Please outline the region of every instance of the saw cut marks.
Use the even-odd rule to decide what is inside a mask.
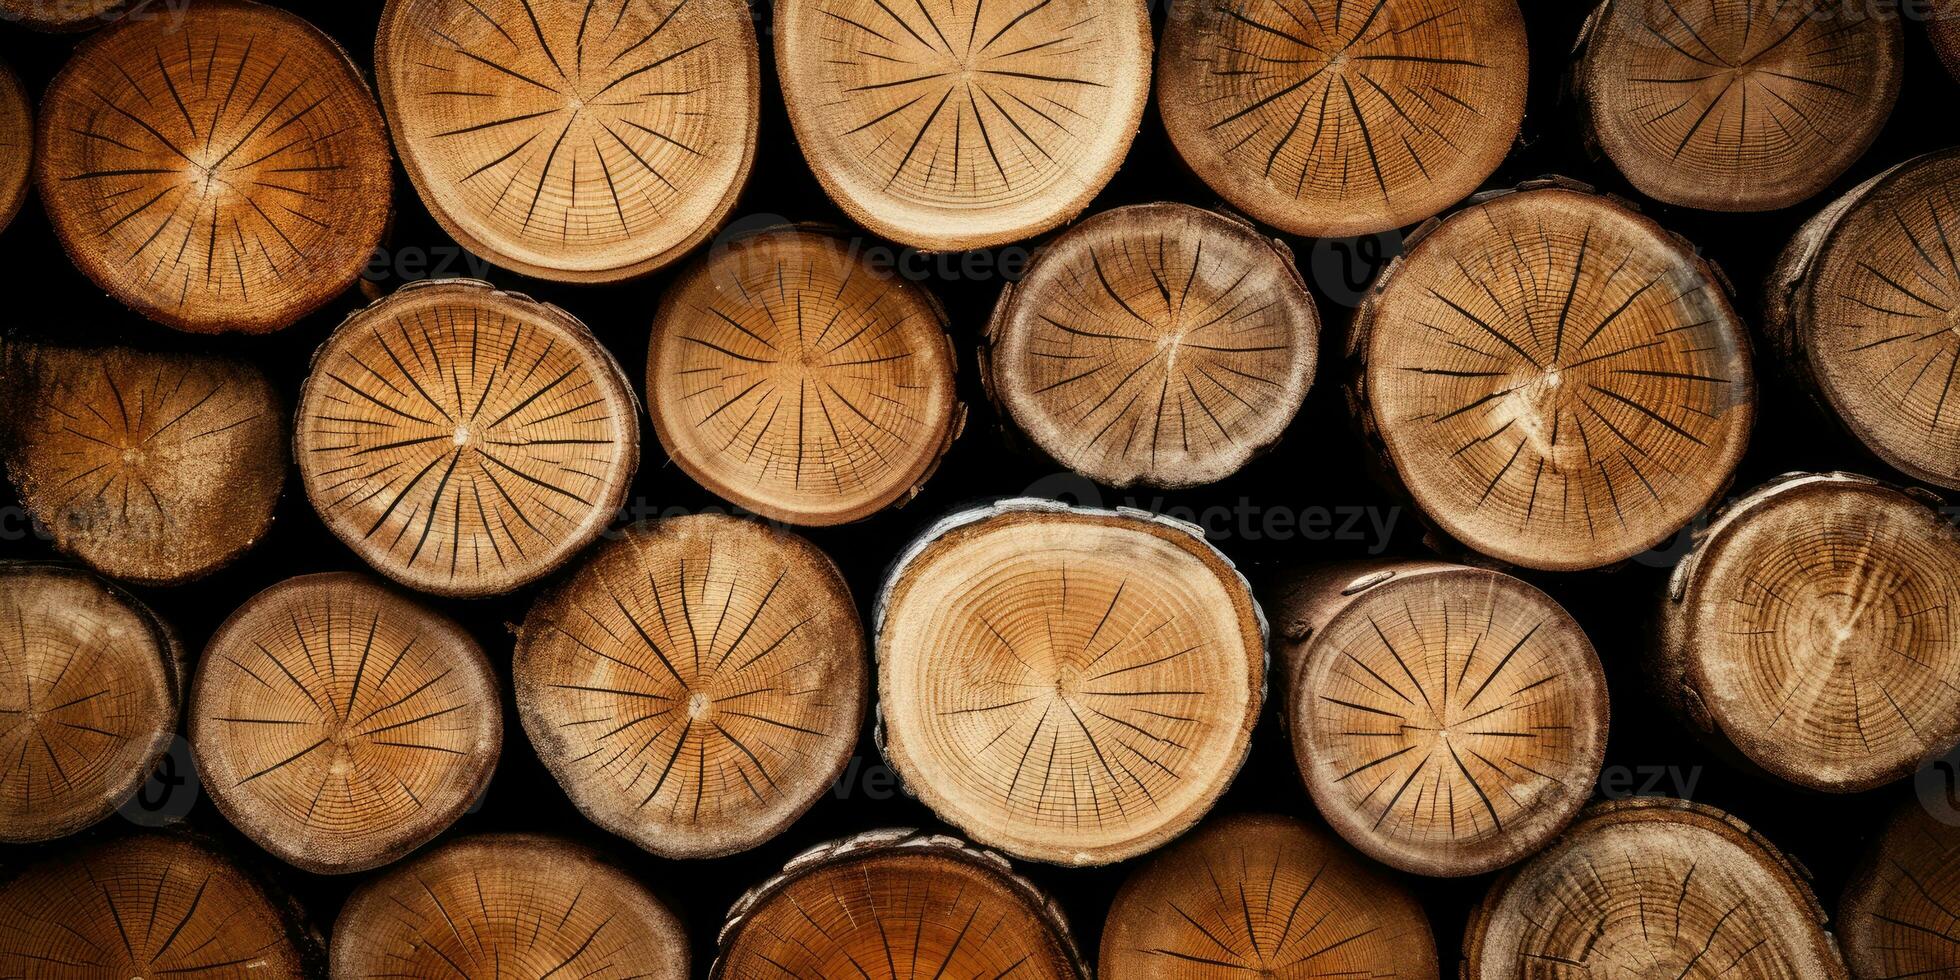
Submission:
[[[1710,266],[1656,224],[1608,200],[1560,185],[1500,195],[1452,216],[1416,243],[1357,309],[1354,345],[1363,362],[1362,383],[1369,433],[1383,444],[1387,461],[1430,520],[1466,546],[1514,565],[1564,571],[1599,567],[1632,557],[1669,538],[1719,495],[1745,448],[1754,414],[1755,389],[1747,334]]]
[[[1395,977],[1407,980],[1436,980],[1439,974],[1435,942],[1423,907],[1401,882],[1365,862],[1329,834],[1288,817],[1243,814],[1210,822],[1157,856],[1128,878],[1112,903],[1103,931],[1099,968],[1105,980],[1181,980],[1192,977],[1241,975],[1290,980],[1330,977]]]
[[[965,421],[953,382],[956,365],[944,311],[926,289],[870,265],[853,245],[831,235],[797,228],[761,232],[716,249],[686,270],[665,295],[654,323],[647,364],[648,407],[660,440],[675,463],[704,487],[745,509],[769,518],[806,526],[849,523],[910,499],[930,475]]]
[[[362,885],[346,902],[333,926],[330,975],[336,978],[387,976],[434,977],[578,977],[590,980],[682,980],[688,976],[688,941],[676,917],[639,883],[582,846],[544,836],[500,834],[464,838],[442,846]]]
[[[244,870],[185,838],[144,833],[71,852],[33,866],[0,889],[0,971],[9,976],[79,978],[218,977],[229,978],[306,976],[294,926]]]
[[[205,651],[192,693],[188,726],[206,790],[227,818],[261,846],[287,862],[318,874],[366,870],[397,859],[440,833],[478,799],[489,780],[500,749],[502,728],[496,677],[475,642],[460,627],[358,574],[328,573],[291,578],[255,595],[220,627]]]
[[[1952,935],[1960,899],[1960,828],[1949,822],[1957,812],[1950,794],[1946,799],[1922,804],[1917,801],[1900,808],[1842,897],[1836,924],[1850,968],[1857,977],[1936,977],[1960,971],[1960,944]],[[1951,770],[1941,773],[1942,787],[1953,787]]]
[[[30,179],[34,137],[31,105],[20,80],[8,65],[0,61],[0,231],[4,231],[18,213],[25,199]]]
[[[1568,970],[1596,978],[1677,977],[1686,980],[1745,977],[1755,980],[1842,980],[1848,976],[1803,872],[1742,822],[1713,808],[1683,801],[1648,798],[1601,804],[1590,809],[1556,844],[1519,869],[1500,878],[1471,919],[1464,938],[1464,980],[1561,976]]]
[[[1501,163],[1517,137],[1525,109],[1528,55],[1523,17],[1514,0],[1257,0],[1232,4],[1188,0],[1171,5],[1157,68],[1158,99],[1170,137],[1183,158],[1214,190],[1258,220],[1297,235],[1334,237],[1372,234],[1420,222],[1469,194]]]
[[[855,747],[864,711],[864,638],[852,598],[837,566],[805,540],[748,520],[712,514],[687,516],[632,527],[600,549],[564,586],[543,598],[526,617],[513,660],[518,705],[528,734],[549,769],[589,819],[655,853],[670,857],[713,857],[743,851],[780,833],[831,786]]]
[[[1012,501],[949,517],[906,551],[887,581],[878,606],[877,642],[884,754],[911,790],[940,816],[984,843],[1024,858],[1073,865],[1106,864],[1147,852],[1195,825],[1227,786],[1245,758],[1264,689],[1264,622],[1241,576],[1193,527],[1158,518],[1064,508],[1046,501]]]
[[[451,236],[497,264],[539,278],[573,282],[612,282],[637,277],[667,264],[707,238],[728,215],[748,175],[754,154],[760,85],[756,37],[747,5],[733,0],[389,0],[375,42],[376,81],[406,170],[428,209]]]
[[[1667,203],[1718,211],[1766,211],[1790,206],[1823,190],[1863,155],[1889,117],[1901,86],[1903,54],[1899,13],[1888,3],[1790,3],[1785,0],[1724,0],[1699,4],[1676,0],[1607,0],[1590,16],[1573,77],[1594,140],[1626,178],[1644,194]]]
[[[776,52],[785,103],[802,150],[826,191],[851,218],[884,237],[933,252],[985,248],[1027,238],[1055,227],[1080,213],[1120,167],[1141,120],[1149,85],[1151,37],[1146,7],[1131,0],[925,0],[903,5],[874,0],[812,0],[777,4]]]
[[[1319,328],[1318,314],[1285,245],[1260,236],[1245,223],[1180,204],[1135,205],[1101,213],[1075,226],[1044,248],[1025,277],[1002,292],[982,355],[991,392],[1018,426],[1048,454],[1076,471],[1104,484],[1191,487],[1222,480],[1277,442],[1298,411],[1314,376]]]
[[[0,842],[19,843],[54,839],[93,825],[121,805],[145,782],[170,743],[179,712],[183,669],[180,652],[168,628],[134,598],[82,571],[37,563],[0,563]]]
[[[284,328],[348,289],[371,259],[389,219],[392,183],[389,151],[381,117],[356,67],[335,42],[292,13],[244,0],[200,0],[180,10],[127,20],[86,40],[46,91],[38,136],[37,185],[54,229],[73,261],[109,294],[153,320],[186,331],[263,333]]]
[[[620,366],[582,323],[560,309],[474,281],[450,280],[409,286],[346,320],[318,352],[300,397],[295,445],[306,493],[328,528],[376,569],[411,587],[444,595],[480,596],[504,593],[545,575],[599,535],[621,508],[638,461],[638,409]]]
[[[819,846],[792,858],[783,872],[737,900],[720,934],[720,955],[709,975],[712,980],[773,976],[812,980],[853,976],[877,980],[941,977],[1024,978],[1028,980],[1086,980],[1091,974],[1076,947],[1060,909],[1040,890],[1015,874],[999,855],[970,848],[956,839],[908,830],[883,830]]]

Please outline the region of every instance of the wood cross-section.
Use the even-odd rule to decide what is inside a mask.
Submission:
[[[136,0],[0,0],[0,20],[17,23],[36,30],[51,32],[81,32],[105,26],[123,14]]]
[[[17,214],[25,198],[30,178],[34,136],[31,105],[20,80],[6,64],[0,62],[0,231],[4,231]]]
[[[1858,977],[1936,977],[1960,973],[1960,938],[1954,935],[1960,900],[1960,796],[1955,796],[1957,775],[1950,766],[1935,771],[1938,797],[1926,801],[1914,800],[1899,809],[1846,890],[1835,921],[1849,966]]]

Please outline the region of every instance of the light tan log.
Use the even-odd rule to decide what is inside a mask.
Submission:
[[[1332,0],[1302,5],[1270,0],[1224,5],[1204,0],[1179,0],[1171,4],[1157,63],[1156,92],[1166,128],[1181,157],[1212,189],[1255,218],[1293,234],[1324,237],[1367,235],[1415,224],[1473,192],[1505,158],[1518,135],[1525,109],[1528,60],[1524,19],[1515,0],[1472,0],[1460,4],[1431,0]]]
[[[1486,873],[1534,853],[1566,825],[1590,796],[1603,759],[1610,711],[1605,680],[1596,652],[1578,623],[1550,597],[1522,580],[1489,570],[1432,562],[1380,561],[1314,567],[1286,578],[1271,605],[1282,639],[1276,648],[1284,668],[1282,717],[1304,782],[1324,818],[1356,847],[1386,864],[1418,874],[1457,876]]]
[[[1960,210],[1949,190],[1960,180],[1960,150],[1944,150],[1915,158],[1887,170],[1838,199],[1803,226],[1782,253],[1766,286],[1764,331],[1802,385],[1879,458],[1917,479],[1960,490],[1960,393],[1954,390],[1960,367],[1960,249]]]
[[[18,213],[26,196],[30,179],[34,145],[32,108],[22,82],[8,65],[0,62],[0,231],[4,231]]]
[[[221,625],[205,650],[193,687],[187,723],[206,793],[229,820],[268,852],[307,871],[329,874],[366,870],[398,859],[438,835],[475,803],[487,786],[501,750],[502,720],[496,676],[475,641],[456,624],[358,573],[323,573],[288,579],[253,596]]]
[[[349,289],[371,258],[391,217],[391,162],[383,121],[360,72],[336,42],[291,12],[245,0],[199,0],[181,9],[126,19],[85,40],[47,89],[40,114],[36,168],[38,189],[58,238],[81,270],[115,298],[153,320],[191,332],[272,332],[287,326]]]
[[[1437,949],[1425,909],[1400,879],[1369,864],[1323,828],[1276,815],[1240,815],[1213,820],[1158,854],[1128,878],[1111,904],[1103,930],[1099,967],[1104,980],[1178,980],[1231,974],[1290,980],[1324,977],[1396,977],[1405,980],[1436,980],[1439,976]]]
[[[1003,287],[979,357],[990,395],[1033,442],[1063,464],[1103,484],[1190,487],[1222,480],[1277,442],[1305,399],[1316,365],[1320,320],[1288,247],[1234,218],[1175,203],[1153,203],[1104,211],[1074,226],[1042,249],[1020,281]]]
[[[124,348],[87,350],[0,341],[0,404],[5,406],[6,469],[28,511],[52,534],[56,546],[112,578],[152,585],[179,585],[223,567],[255,544],[269,529],[289,464],[284,405],[263,372],[247,361],[198,355],[150,353]]]
[[[1243,764],[1265,690],[1265,622],[1242,576],[1193,526],[1139,512],[1072,509],[1049,501],[1012,500],[946,517],[911,545],[897,561],[880,594],[876,619],[881,749],[906,786],[941,817],[985,844],[1027,859],[1074,865],[1104,865],[1148,852],[1187,830],[1203,817]]]
[[[1837,920],[1845,955],[1855,977],[1936,977],[1960,970],[1960,944],[1954,940],[1955,909],[1960,907],[1960,800],[1954,796],[1955,774],[1950,766],[1930,774],[1925,787],[1937,794],[1931,799],[1914,799],[1899,808],[1853,876],[1839,904]]]
[[[1052,229],[1080,213],[1118,170],[1138,128],[1148,93],[1152,42],[1147,7],[1137,0],[1026,0],[989,4],[982,0],[953,0],[941,6],[888,4],[880,0],[797,0],[775,3],[775,56],[790,121],[809,165],[828,194],[854,221],[885,237],[932,252],[998,246]]]
[[[1721,495],[1745,447],[1754,417],[1756,393],[1746,329],[1732,307],[1719,273],[1678,238],[1618,202],[1569,181],[1549,180],[1476,199],[1472,206],[1418,232],[1357,308],[1348,350],[1359,363],[1349,396],[1366,434],[1381,450],[1381,460],[1434,525],[1463,545],[1513,565],[1563,571],[1596,568],[1628,559],[1671,537]]]
[[[1548,851],[1500,877],[1466,926],[1463,980],[1549,976],[1572,970],[1591,977],[1676,977],[1687,980],[1800,978],[1804,980],[1842,980],[1848,976],[1823,912],[1808,886],[1808,873],[1738,819],[1711,807],[1679,800],[1642,797],[1592,806]]]
[[[1641,193],[1667,203],[1717,211],[1768,211],[1790,206],[1823,190],[1865,153],[1891,114],[1902,81],[1902,33],[1893,3],[1790,4],[1779,0],[1745,0],[1730,4],[1680,3],[1675,0],[1603,0],[1588,20],[1579,39],[1572,79],[1591,141]]]
[[[767,975],[815,978],[852,976],[864,972],[881,977],[1023,977],[1032,980],[1086,980],[1091,975],[1059,907],[1037,887],[1015,874],[1004,858],[949,837],[896,829],[875,831],[817,846],[791,859],[782,873],[746,893],[732,908],[719,936],[719,955],[709,975],[712,980],[736,980]]]
[[[670,857],[715,857],[749,849],[780,834],[832,786],[856,746],[863,718],[866,680],[863,631],[848,587],[832,560],[800,537],[745,519],[705,513],[634,525],[596,551],[566,583],[543,596],[525,618],[512,661],[519,714],[540,758],[587,818],[655,853]]]
[[[453,238],[498,265],[539,278],[582,283],[615,282],[640,276],[671,262],[706,239],[727,218],[748,176],[755,151],[760,83],[756,37],[748,6],[736,0],[668,0],[595,4],[579,0],[389,0],[376,31],[374,54],[378,89],[405,169],[430,212]]]
[[[1835,474],[1792,474],[1752,491],[1724,509],[1674,571],[1662,608],[1652,673],[1666,698],[1696,732],[1722,748],[1730,748],[1775,777],[1823,792],[1860,792],[1900,778],[1960,742],[1960,693],[1950,681],[1960,667],[1960,613],[1952,606],[1960,590],[1960,534],[1934,506],[1938,499],[1921,491],[1905,492],[1863,476]]]
[[[363,884],[347,901],[334,924],[330,976],[335,980],[353,980],[382,974],[418,976],[578,976],[680,980],[688,976],[689,942],[676,916],[643,885],[581,845],[552,837],[522,834],[492,834],[454,840]]]
[[[553,571],[601,533],[623,506],[639,457],[638,407],[620,366],[582,323],[561,309],[472,280],[429,280],[404,288],[346,319],[316,354],[299,402],[295,449],[307,494],[329,530],[379,571],[417,589],[454,597],[505,593]]]
[[[665,294],[654,322],[647,360],[647,407],[660,441],[677,466],[712,492],[755,514],[800,525],[835,525],[863,518],[916,496],[960,432],[966,415],[955,390],[956,359],[943,309],[927,289],[868,261],[859,244],[813,228],[783,227],[752,234],[713,250],[687,268]]]

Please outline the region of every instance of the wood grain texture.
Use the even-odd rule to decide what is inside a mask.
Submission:
[[[38,126],[37,186],[57,235],[74,263],[114,297],[150,319],[187,331],[264,333],[286,327],[349,288],[370,260],[391,217],[390,153],[380,113],[357,68],[334,41],[292,13],[244,0],[199,0],[177,15],[127,19],[85,40],[47,89]]]
[[[134,4],[137,0],[0,0],[0,21],[17,23],[35,30],[50,32],[75,32],[91,30],[111,23]]]
[[[1020,281],[1002,289],[980,355],[989,392],[1024,434],[1063,465],[1105,484],[1192,487],[1221,480],[1276,444],[1297,413],[1313,380],[1319,335],[1319,316],[1287,248],[1241,221],[1181,204],[1164,203],[1117,207],[1079,223],[1043,248]]]
[[[474,640],[456,624],[357,573],[322,573],[285,580],[253,596],[222,624],[209,642],[194,681],[187,723],[207,794],[230,821],[268,852],[307,871],[330,874],[366,870],[395,860],[439,834],[477,800],[489,782],[501,748],[502,720],[496,675]]]
[[[1960,80],[1960,3],[1955,0],[1930,0],[1929,4],[1924,5],[1928,35],[1947,70],[1956,80]]]
[[[983,843],[1023,858],[1072,865],[1106,864],[1147,852],[1186,830],[1203,816],[1243,764],[1265,689],[1264,621],[1244,581],[1196,528],[1173,521],[1022,500],[952,515],[927,532],[899,558],[880,595],[876,627],[883,754],[911,790],[937,814]]]
[[[1639,191],[1663,202],[1717,211],[1766,211],[1790,206],[1823,190],[1865,153],[1891,113],[1902,80],[1903,44],[1898,11],[1890,0],[1791,4],[1783,0],[1727,0],[1699,4],[1680,0],[1606,0],[1594,11],[1582,35],[1572,80],[1596,144]]]
[[[1506,156],[1517,136],[1525,108],[1528,57],[1524,19],[1515,0],[1257,0],[1227,5],[1208,0],[1181,0],[1171,4],[1156,68],[1158,102],[1172,142],[1188,165],[1217,192],[1258,220],[1294,234],[1329,237],[1374,234],[1427,219],[1475,190]]]
[[[763,231],[715,249],[687,268],[663,298],[653,326],[647,361],[647,402],[655,430],[673,462],[703,486],[746,510],[774,519],[807,526],[849,523],[911,499],[933,472],[965,423],[955,386],[956,361],[944,311],[928,290],[871,264],[849,241],[811,229],[785,228]]]
[[[411,587],[444,595],[481,596],[507,592],[553,571],[602,532],[623,506],[639,456],[638,407],[617,361],[581,322],[559,308],[471,280],[443,280],[408,286],[345,320],[316,355],[299,400],[295,449],[307,495],[329,529],[379,571]]]
[[[726,0],[389,0],[374,41],[378,88],[406,171],[432,214],[452,237],[497,264],[528,275],[568,282],[614,282],[639,276],[667,264],[706,239],[728,215],[749,173],[755,150],[760,82],[756,36],[747,4]]]
[[[1846,959],[1855,977],[1939,977],[1960,971],[1960,940],[1954,935],[1960,900],[1960,828],[1935,815],[1957,813],[1951,772],[1942,775],[1947,798],[1925,802],[1914,800],[1901,807],[1880,835],[1843,894],[1836,920]]]
[[[778,0],[776,6],[776,57],[789,116],[804,154],[828,194],[851,218],[879,235],[929,251],[986,248],[1025,238],[1058,226],[1081,212],[1121,165],[1139,124],[1148,93],[1152,39],[1146,6],[1136,0],[1017,0],[989,5],[983,0]]]
[[[1361,361],[1350,397],[1389,468],[1434,524],[1466,546],[1511,564],[1564,571],[1601,567],[1632,557],[1673,535],[1720,496],[1745,448],[1756,410],[1748,334],[1713,267],[1653,222],[1614,202],[1553,181],[1484,199],[1428,230],[1380,277],[1356,313],[1349,351]]]
[[[1335,977],[1435,980],[1440,976],[1434,939],[1425,910],[1403,882],[1367,863],[1325,830],[1279,815],[1239,815],[1212,821],[1158,854],[1127,879],[1111,905],[1103,931],[1099,967],[1104,980],[1189,980],[1252,976],[1282,980]]]
[[[0,62],[0,231],[4,231],[18,213],[26,197],[30,180],[34,143],[33,112],[28,96],[19,78],[8,65]]]

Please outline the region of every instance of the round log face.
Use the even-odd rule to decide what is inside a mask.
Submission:
[[[0,890],[0,972],[21,977],[159,977],[165,976],[298,977],[306,975],[288,923],[265,893],[240,869],[202,847],[180,838],[148,833],[96,846],[30,868]]]
[[[15,22],[40,31],[61,32],[85,31],[108,24],[121,15],[134,0],[0,0],[0,21]]]
[[[1462,543],[1504,561],[1533,568],[1577,571],[1625,560],[1671,536],[1719,495],[1743,452],[1754,415],[1755,390],[1747,334],[1709,268],[1656,224],[1600,198],[1560,188],[1508,194],[1455,215],[1419,241],[1358,313],[1365,351],[1364,387],[1374,427],[1397,473],[1429,518]]]
[[[1878,840],[1876,849],[1844,895],[1836,922],[1846,958],[1856,977],[1938,976],[1960,970],[1960,945],[1949,938],[1954,922],[1953,908],[1960,907],[1960,830],[1915,801],[1903,808]]]
[[[385,974],[400,976],[570,976],[604,980],[684,980],[688,975],[688,941],[675,915],[641,885],[582,847],[550,838],[524,835],[487,835],[456,840],[362,886],[347,901],[334,925],[330,977],[341,980]]]
[[[38,185],[54,228],[76,265],[116,298],[155,321],[194,332],[268,332],[287,326],[346,290],[371,258],[390,216],[390,158],[382,118],[354,65],[333,41],[292,13],[244,0],[208,0],[166,17],[130,19],[85,41],[47,90],[39,130]]]
[[[1104,929],[1099,967],[1105,980],[1168,980],[1238,974],[1283,980],[1344,976],[1436,980],[1439,974],[1435,943],[1425,910],[1405,886],[1344,848],[1336,838],[1293,819],[1274,816],[1237,816],[1212,822],[1158,855],[1128,879],[1112,904]]]
[[[508,592],[551,571],[600,534],[622,506],[638,459],[638,408],[617,362],[583,325],[562,310],[474,282],[449,281],[406,288],[347,320],[319,351],[300,397],[295,447],[308,496],[328,528],[382,573],[415,588],[446,595],[477,596]]]
[[[830,196],[855,220],[880,235],[924,249],[939,251],[990,247],[1039,234],[1079,214],[1119,167],[1137,130],[1148,93],[1151,39],[1146,7],[1131,0],[1037,0],[989,6],[982,0],[955,0],[909,7],[872,0],[796,0],[777,4],[776,56],[790,119],[810,165]]]
[[[747,5],[733,0],[688,0],[596,5],[575,0],[390,0],[382,17],[375,48],[377,83],[407,172],[430,211],[453,237],[500,265],[541,278],[575,282],[616,282],[658,269],[705,239],[732,209],[753,161],[760,85],[756,36]]]
[[[1470,194],[1499,165],[1516,139],[1525,109],[1528,58],[1523,18],[1515,0],[1389,0],[1337,0],[1298,7],[1271,0],[1229,6],[1186,0],[1172,4],[1158,61],[1158,101],[1170,137],[1183,158],[1214,190],[1259,220],[1298,235],[1334,237],[1370,234],[1417,223]]]
[[[886,755],[920,799],[975,839],[1024,858],[1070,864],[1104,864],[1146,852],[1194,825],[1241,766],[1264,694],[1263,623],[1242,578],[1190,528],[1112,514],[1008,510],[944,530],[900,562],[885,588],[878,632],[879,685]]]
[[[72,833],[109,815],[144,783],[169,743],[178,718],[180,681],[176,650],[160,623],[133,600],[83,572],[36,564],[0,564],[0,693],[0,758],[10,761],[8,778],[0,782],[0,841],[14,843],[46,840]]]
[[[224,814],[259,845],[289,863],[320,874],[364,870],[396,859],[440,833],[475,801],[488,782],[500,749],[502,726],[496,677],[476,643],[456,625],[360,575],[331,573],[291,578],[255,596],[219,628],[204,654],[192,693],[188,725],[206,789]]]
[[[30,177],[33,143],[32,109],[20,80],[6,64],[0,62],[0,231],[4,231],[18,212],[25,198]]]
[[[1926,23],[1929,35],[1948,72],[1960,80],[1960,0],[1932,0],[1928,8]]]
[[[1902,80],[1902,36],[1898,13],[1887,4],[1791,4],[1778,0],[1746,0],[1733,4],[1683,4],[1662,0],[1609,0],[1595,13],[1576,74],[1597,143],[1632,184],[1644,194],[1669,203],[1720,211],[1766,211],[1789,206],[1820,192],[1862,156],[1889,117]]]
[[[1107,485],[1196,486],[1224,479],[1277,440],[1293,419],[1313,379],[1319,328],[1318,314],[1287,253],[1240,223],[1182,204],[1152,204],[1115,209],[1083,221],[1049,245],[995,312],[988,376],[996,398],[1033,442],[1069,467]]]
[[[715,250],[687,270],[663,298],[648,348],[647,403],[660,440],[676,464],[699,483],[739,506],[768,518],[806,525],[833,525],[858,520],[908,498],[933,471],[964,419],[955,390],[955,354],[945,331],[946,317],[928,291],[869,264],[842,240],[814,232],[786,229],[759,233]]]
[[[1606,682],[1597,656],[1578,623],[1548,596],[1520,580],[1489,571],[1462,568],[1394,579],[1367,591],[1320,630],[1302,667],[1293,679],[1289,723],[1295,754],[1315,804],[1334,828],[1363,851],[1392,866],[1424,875],[1469,875],[1493,870],[1535,851],[1567,824],[1590,796],[1604,756],[1608,720]]]
[[[829,788],[856,744],[864,707],[864,640],[853,600],[839,571],[822,552],[796,536],[738,518],[701,514],[633,527],[597,552],[566,585],[545,598],[527,615],[513,660],[518,704],[527,733],[556,778],[590,819],[656,853],[672,857],[716,857],[753,847],[784,829]]]

